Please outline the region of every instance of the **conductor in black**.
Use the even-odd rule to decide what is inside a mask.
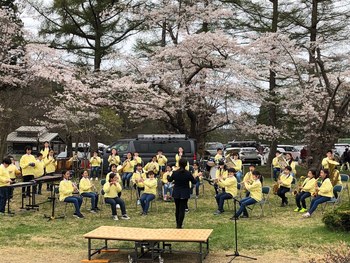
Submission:
[[[185,215],[185,210],[187,207],[187,203],[190,196],[190,192],[191,192],[190,188],[189,183],[195,184],[196,180],[189,171],[186,171],[187,161],[184,157],[179,160],[179,169],[173,172],[171,176],[167,177],[169,182],[174,182],[173,197],[175,202],[176,210],[176,220],[177,228],[183,228],[183,222]]]

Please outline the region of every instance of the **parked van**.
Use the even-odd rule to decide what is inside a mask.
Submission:
[[[178,148],[181,147],[184,149],[184,155],[188,160],[191,165],[197,158],[197,147],[196,140],[188,138],[186,135],[180,134],[156,134],[152,135],[144,134],[140,134],[134,139],[125,139],[119,140],[112,144],[106,148],[103,155],[104,165],[103,169],[105,174],[108,170],[108,158],[113,148],[116,149],[122,161],[126,158],[126,154],[129,152],[133,153],[138,152],[144,163],[144,165],[151,160],[152,156],[156,155],[158,150],[162,150],[164,155],[168,158],[168,163],[175,164],[175,156],[178,152]]]

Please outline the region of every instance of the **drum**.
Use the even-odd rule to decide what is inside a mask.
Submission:
[[[210,170],[209,174],[211,179],[216,179],[216,172],[218,168],[215,166],[213,166]]]

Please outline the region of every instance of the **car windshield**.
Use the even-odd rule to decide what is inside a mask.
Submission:
[[[211,150],[216,150],[218,148],[222,148],[222,145],[215,143],[209,143],[207,144],[206,145],[206,149]]]
[[[190,141],[146,141],[140,140],[138,141],[134,141],[135,150],[141,154],[144,153],[154,153],[156,154],[158,150],[162,150],[164,154],[165,153],[171,153],[175,154],[178,153],[178,148],[181,147],[184,149],[184,154],[193,152],[191,150],[191,145]]]
[[[110,146],[111,149],[113,149],[113,148],[117,150],[117,152],[123,152],[127,151],[129,142],[118,142]]]

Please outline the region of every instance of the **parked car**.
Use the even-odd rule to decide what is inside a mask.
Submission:
[[[209,153],[211,157],[212,156],[215,156],[217,152],[218,147],[219,148],[224,149],[224,145],[222,143],[218,142],[207,142],[205,145],[205,152]]]
[[[242,148],[227,148],[226,150],[226,154],[237,152],[239,155],[240,159],[241,159],[243,164],[252,164],[261,165],[261,156],[258,152],[256,148],[252,147],[244,147]]]
[[[138,152],[145,165],[153,156],[156,155],[158,150],[162,150],[164,155],[166,156],[169,164],[175,164],[175,156],[178,152],[178,148],[181,147],[184,149],[184,153],[190,164],[197,160],[197,144],[195,139],[187,138],[187,136],[182,134],[168,134],[152,135],[142,134],[137,136],[137,138],[131,139],[125,139],[119,140],[112,144],[106,148],[103,154],[103,170],[105,174],[108,170],[108,158],[113,148],[116,149],[122,161],[124,160],[128,152],[135,153],[133,152]]]
[[[292,145],[279,145],[276,147],[284,149],[284,152],[287,153],[291,153],[294,160],[297,161],[299,160],[300,156],[300,150],[299,150]]]
[[[255,147],[253,148],[257,149],[261,146],[260,145],[258,142],[254,141],[231,141],[227,143],[226,148],[242,148]]]

